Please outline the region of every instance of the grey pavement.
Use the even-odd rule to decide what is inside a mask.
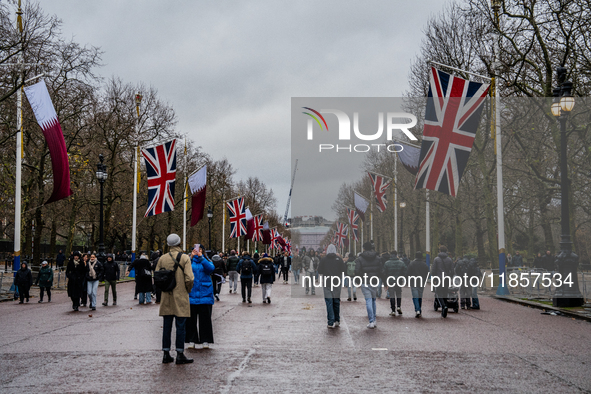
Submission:
[[[134,283],[119,284],[118,289],[118,306],[101,307],[104,288],[99,288],[99,306],[95,312],[82,307],[80,313],[73,312],[65,292],[56,293],[51,304],[38,304],[36,297],[28,304],[0,303],[0,393],[73,392],[283,393],[436,392],[591,392],[591,323],[564,317],[541,315],[539,310],[488,298],[481,298],[481,311],[461,311],[443,320],[432,308],[432,299],[428,294],[424,302],[424,318],[416,320],[408,289],[404,289],[403,316],[389,317],[389,300],[378,300],[377,329],[366,329],[367,319],[362,294],[356,303],[342,300],[341,328],[327,330],[324,300],[320,297],[291,298],[290,286],[280,282],[273,285],[272,304],[262,304],[261,287],[253,288],[253,305],[242,304],[240,295],[228,294],[228,286],[224,285],[220,301],[213,308],[215,344],[209,349],[186,350],[186,354],[195,359],[194,365],[161,364],[161,319],[158,315],[158,304],[140,306],[133,299]]]

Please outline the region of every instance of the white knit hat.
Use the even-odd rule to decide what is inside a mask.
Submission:
[[[176,246],[180,245],[181,241],[181,239],[179,235],[172,233],[174,234],[170,234],[167,238],[167,242],[168,246]]]

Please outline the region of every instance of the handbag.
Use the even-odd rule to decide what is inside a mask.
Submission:
[[[173,270],[167,270],[162,268],[154,273],[154,286],[159,289],[163,292],[172,292],[176,286],[176,270],[178,269],[181,256],[180,251],[177,255],[175,264]],[[172,254],[169,252],[170,257],[172,258]]]

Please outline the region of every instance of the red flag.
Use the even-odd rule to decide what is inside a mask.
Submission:
[[[255,229],[255,227],[254,218],[249,209],[250,208],[246,208],[246,214],[247,226],[246,239],[252,240],[254,235]]]
[[[44,135],[49,150],[52,163],[53,177],[53,192],[46,204],[60,200],[71,195],[69,165],[67,150],[61,126],[47,89],[45,82],[41,81],[24,89],[31,106]]]
[[[263,238],[263,244],[268,245],[272,244],[271,243],[271,231],[269,228],[268,222],[264,222],[262,234]]]
[[[195,226],[203,217],[204,209],[206,198],[206,188],[207,170],[205,166],[189,177],[188,182],[192,194],[191,217],[191,226]]]

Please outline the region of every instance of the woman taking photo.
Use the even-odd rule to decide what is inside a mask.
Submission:
[[[197,248],[191,252],[192,269],[194,276],[193,287],[189,295],[190,303],[190,316],[186,324],[186,334],[185,343],[189,343],[189,348],[194,349],[196,344],[202,344],[204,349],[208,349],[210,344],[214,343],[211,317],[214,300],[214,293],[211,275],[215,268],[213,263],[206,258],[203,247],[197,244]],[[199,329],[197,329],[197,319],[199,322]]]

